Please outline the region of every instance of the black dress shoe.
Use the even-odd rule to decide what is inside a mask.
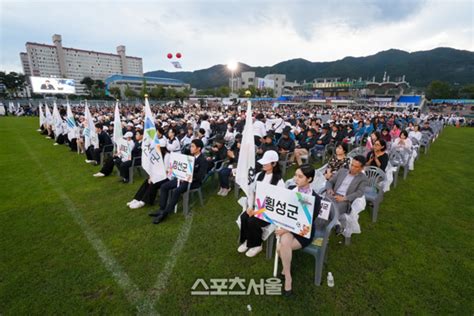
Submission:
[[[335,225],[335,231],[336,235],[341,235],[344,231],[344,229],[340,226],[342,225]]]
[[[159,210],[155,212],[148,213],[148,216],[152,217],[156,217],[162,214],[164,212],[161,210]]]
[[[166,214],[164,213],[162,214],[161,214],[154,218],[153,223],[154,224],[159,224],[166,218]]]
[[[286,297],[290,297],[294,294],[293,293],[292,289],[288,290],[289,291],[285,290],[283,292],[283,296]]]

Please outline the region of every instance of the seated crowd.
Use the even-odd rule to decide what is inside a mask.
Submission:
[[[338,214],[351,213],[351,202],[363,196],[368,180],[364,173],[364,166],[374,166],[385,172],[389,163],[389,150],[407,149],[412,150],[414,143],[422,140],[422,133],[433,133],[429,122],[443,120],[437,116],[425,116],[417,112],[407,113],[338,110],[325,110],[304,106],[282,106],[275,108],[266,103],[257,103],[252,106],[254,115],[253,130],[256,149],[256,170],[255,183],[262,182],[285,188],[284,177],[280,164],[286,160],[297,164],[293,185],[288,189],[315,196],[314,219],[319,212],[321,199],[325,198],[335,203]],[[154,204],[159,194],[156,211],[149,213],[154,224],[161,224],[173,211],[183,193],[202,186],[210,172],[217,172],[219,181],[218,196],[226,196],[231,190],[231,184],[235,175],[245,121],[244,106],[228,106],[218,103],[212,103],[204,108],[198,105],[169,107],[153,106],[158,141],[165,166],[169,169],[170,153],[177,152],[195,156],[195,166],[191,183],[179,182],[166,169],[168,177],[155,184],[147,177],[127,205],[131,210]],[[91,108],[98,137],[98,147],[85,147],[84,131],[85,127],[84,106],[72,107],[78,128],[71,140],[63,133],[60,141],[69,145],[71,150],[86,153],[86,163],[101,165],[101,169],[93,177],[108,177],[116,166],[122,183],[129,183],[129,168],[140,165],[143,136],[143,125],[144,115],[142,106],[123,105],[121,109],[121,126],[114,126],[113,107]],[[263,235],[270,225],[255,216],[255,207],[250,199],[246,210],[240,216],[240,242],[238,252],[252,258],[262,251]],[[285,295],[292,295],[291,263],[293,250],[304,248],[311,244],[314,235],[307,239],[283,229],[276,229],[275,234],[280,237],[280,255],[283,264],[284,290]],[[328,148],[332,148],[324,173],[326,193],[316,192],[312,186],[316,173],[310,162],[310,158],[323,159]],[[121,128],[124,140],[119,147],[113,143],[114,128]],[[52,138],[59,139],[50,126],[42,126],[43,133]],[[361,154],[349,157],[349,148],[361,148]],[[60,114],[65,117],[65,110],[61,107]]]

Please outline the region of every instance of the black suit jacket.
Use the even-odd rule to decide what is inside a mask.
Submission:
[[[99,148],[103,148],[105,145],[109,145],[112,144],[112,141],[109,135],[104,131],[103,131],[98,135],[99,143]]]
[[[192,184],[197,183],[195,184],[201,185],[207,173],[207,161],[203,154],[202,153],[196,158],[195,158],[193,174],[193,179]]]
[[[330,133],[325,134],[322,138],[318,138],[317,141],[321,141],[323,142],[319,145],[325,145],[329,144],[331,140],[331,136]]]

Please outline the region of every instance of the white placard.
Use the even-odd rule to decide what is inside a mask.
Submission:
[[[254,216],[292,232],[309,239],[311,235],[315,198],[314,196],[268,184],[257,181],[255,202],[256,208]]]
[[[192,182],[193,176],[194,167],[194,163],[195,157],[173,152],[170,155],[170,164],[168,169],[169,171],[169,176],[175,177],[179,180],[188,182]]]
[[[331,202],[322,200],[321,203],[321,208],[318,215],[318,218],[325,220],[328,220],[329,218],[330,210],[331,206]]]

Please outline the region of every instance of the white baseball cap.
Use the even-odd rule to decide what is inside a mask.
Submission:
[[[122,137],[127,138],[132,138],[133,137],[133,133],[132,132],[128,132]]]
[[[279,160],[279,156],[277,152],[273,150],[268,150],[270,151],[266,151],[263,156],[258,162],[259,163],[262,165],[268,164],[274,162],[278,162]]]

